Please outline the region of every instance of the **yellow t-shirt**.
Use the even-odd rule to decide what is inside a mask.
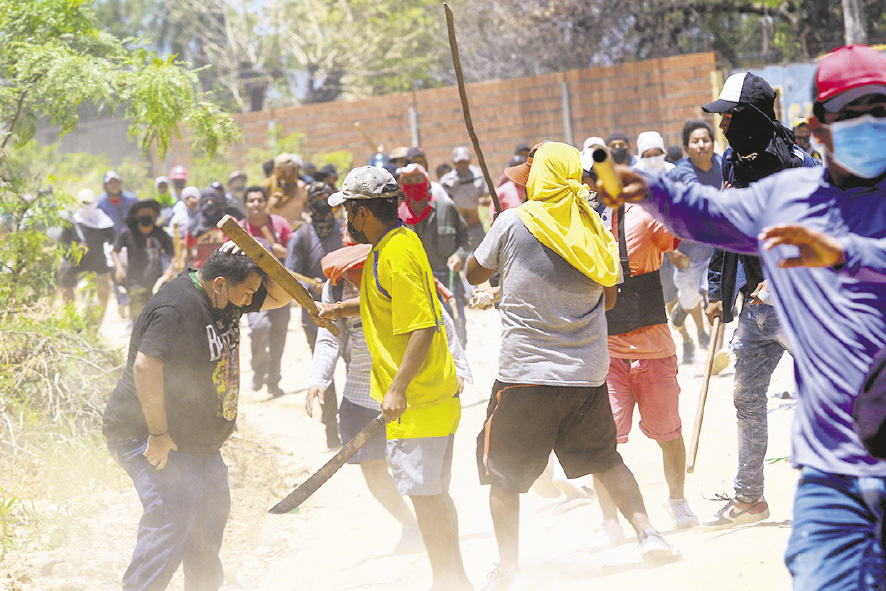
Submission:
[[[371,396],[380,402],[390,386],[402,361],[410,334],[416,330],[431,327],[436,329],[428,355],[406,391],[407,409],[400,419],[387,425],[387,439],[449,436],[456,431],[461,411],[454,361],[449,351],[442,319],[442,311],[434,286],[433,275],[422,243],[413,231],[400,226],[388,232],[370,253],[364,266],[361,282],[360,307],[363,329],[372,358]]]

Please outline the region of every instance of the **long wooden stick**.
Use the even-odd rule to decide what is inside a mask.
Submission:
[[[314,289],[319,289],[323,284],[314,279],[290,270],[287,271],[296,279],[309,285]],[[272,245],[277,243],[276,239],[266,224],[260,228],[266,240]]]
[[[703,421],[704,411],[714,360],[722,338],[720,329],[721,323],[721,319],[718,315],[714,320],[711,330],[713,336],[710,340],[708,353],[701,390],[699,396],[697,410],[688,452],[686,469],[687,473],[693,473],[698,450],[700,433]]]
[[[503,211],[490,175],[476,134],[472,123],[459,54],[456,37],[453,13],[444,1],[443,5],[447,23],[449,41],[464,117],[465,124],[486,183],[497,213],[501,213]]]
[[[217,225],[239,248],[266,272],[268,276],[287,292],[295,300],[313,314],[320,314],[313,298],[301,284],[285,269],[278,259],[241,228],[235,219],[229,215],[225,215]],[[340,330],[332,322],[325,327],[336,336],[340,336]]]

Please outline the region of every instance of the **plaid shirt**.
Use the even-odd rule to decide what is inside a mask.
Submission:
[[[341,335],[337,337],[324,328],[319,328],[313,356],[310,386],[318,386],[325,391],[332,382],[337,361],[341,356],[347,365],[346,383],[341,395],[351,402],[365,408],[380,411],[380,404],[370,396],[370,383],[371,357],[362,328],[361,318],[359,316],[342,318],[335,323],[341,331]],[[456,366],[456,375],[463,378],[465,382],[472,383],[473,378],[462,347],[455,333],[455,328],[452,320],[444,309],[443,318],[448,344]],[[346,282],[342,297],[345,300],[360,296],[358,288],[343,278]],[[327,280],[323,290],[322,301],[326,303],[334,303],[330,284]]]

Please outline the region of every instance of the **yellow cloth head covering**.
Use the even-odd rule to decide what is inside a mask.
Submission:
[[[576,148],[559,142],[547,142],[536,151],[530,172],[527,187],[527,201],[518,208],[518,215],[526,227],[539,241],[562,257],[571,265],[596,282],[606,287],[616,285],[619,275],[619,264],[618,245],[611,233],[606,230],[599,216],[587,202],[588,190],[581,182],[582,169],[579,152]]]

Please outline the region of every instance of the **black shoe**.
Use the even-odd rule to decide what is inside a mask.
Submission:
[[[278,384],[272,385],[269,384],[267,387],[268,392],[272,398],[282,397],[285,393]]]
[[[251,387],[254,392],[258,392],[259,391],[264,387],[263,383],[254,379],[253,380],[251,384]]]
[[[343,446],[340,438],[337,433],[331,434],[333,433],[327,433],[327,445],[328,449],[332,450],[341,448]]]

